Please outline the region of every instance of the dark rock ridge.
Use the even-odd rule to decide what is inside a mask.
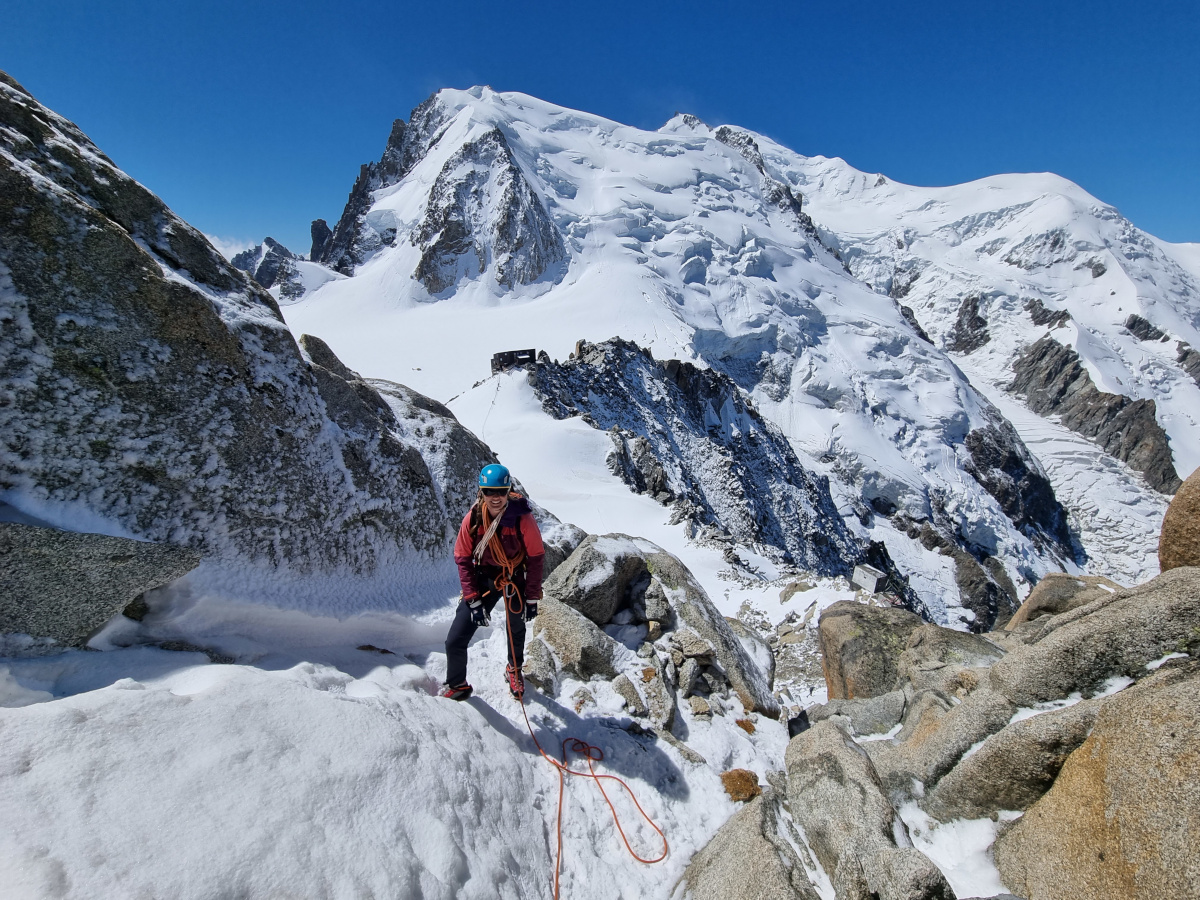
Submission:
[[[899,309],[904,319],[912,327],[914,331],[920,338],[929,343],[933,343],[931,339],[922,327],[916,317],[914,310],[910,307],[906,305],[899,305]]]
[[[234,266],[248,274],[263,287],[269,289],[277,284],[281,285],[281,292],[284,297],[294,296],[299,292],[296,283],[297,273],[294,262],[298,257],[272,238],[267,237],[262,244],[234,256],[231,261]]]
[[[1179,341],[1177,347],[1177,361],[1186,373],[1200,386],[1200,353],[1191,347],[1185,342]]]
[[[565,363],[541,363],[528,375],[549,414],[560,419],[582,414],[595,427],[611,431],[614,447],[611,465],[635,491],[654,491],[656,499],[676,505],[677,516],[689,518],[698,530],[708,526],[743,544],[757,545],[786,561],[823,574],[846,574],[866,551],[845,526],[831,498],[827,479],[806,471],[779,430],[764,419],[726,375],[677,361],[659,362],[632,343],[616,338],[597,345],[582,342],[579,355]]]
[[[1012,424],[990,405],[984,412],[990,420],[987,426],[968,432],[964,442],[971,456],[963,466],[998,502],[1005,514],[1022,532],[1042,546],[1051,545],[1056,552],[1068,559],[1077,559],[1081,552],[1069,529],[1067,512],[1058,500],[1046,474],[1021,440]]]
[[[1039,298],[1030,298],[1026,300],[1025,307],[1035,325],[1049,325],[1053,329],[1061,326],[1072,319],[1068,310],[1049,310]]]
[[[1013,364],[1016,377],[1009,390],[1024,396],[1031,409],[1042,415],[1057,414],[1068,428],[1091,439],[1109,453],[1145,475],[1151,487],[1167,495],[1174,494],[1181,482],[1174,466],[1167,435],[1155,418],[1156,406],[1154,400],[1132,400],[1126,396],[1102,392],[1097,389],[1075,351],[1046,335],[1024,351]]]
[[[970,354],[990,341],[986,320],[980,313],[981,296],[976,295],[968,295],[961,303],[956,321],[947,339],[945,350]]]
[[[1167,335],[1147,320],[1136,314],[1131,314],[1125,322],[1125,326],[1128,331],[1140,340],[1145,341],[1161,341],[1167,339]]]
[[[83,534],[0,522],[0,634],[17,633],[50,638],[63,645],[80,646],[97,629],[143,593],[177,579],[200,564],[200,554],[183,548],[94,534]]]
[[[458,150],[446,163],[433,186],[424,218],[408,239],[423,252],[414,276],[433,294],[449,289],[460,277],[477,276],[494,264],[497,281],[506,287],[535,282],[555,263],[567,257],[562,239],[543,203],[521,171],[501,130],[495,128]],[[312,258],[348,276],[375,252],[404,238],[393,215],[370,216],[374,191],[399,183],[442,137],[452,116],[435,93],[413,111],[408,123],[395,119],[381,161],[362,165],[341,217],[330,235],[324,220],[314,220]]]
[[[446,162],[432,188],[425,214],[409,241],[423,252],[414,275],[432,295],[453,287],[460,278],[481,275],[494,264],[496,281],[508,288],[536,281],[554,264],[567,256],[561,237],[540,198],[523,175],[502,132],[496,127],[464,146]]]
[[[317,343],[309,343],[311,363],[303,357],[269,294],[222,258],[200,235],[108,160],[74,125],[49,112],[6,76],[0,82],[0,369],[0,490],[31,496],[45,507],[83,507],[140,537],[190,547],[210,556],[287,565],[298,571],[373,571],[382,560],[398,562],[415,553],[443,556],[458,517],[442,508],[434,479],[416,447],[395,437],[396,419],[380,397]]]

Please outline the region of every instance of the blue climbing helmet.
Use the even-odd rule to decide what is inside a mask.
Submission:
[[[483,489],[511,489],[512,484],[510,472],[505,466],[498,464],[490,464],[483,467],[479,473],[478,486]]]

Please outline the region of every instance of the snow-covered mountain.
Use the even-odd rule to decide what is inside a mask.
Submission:
[[[1136,310],[1189,345],[1196,343],[1197,279],[1190,250],[1157,243],[1067,182],[1040,176],[1007,176],[957,188],[915,189],[856,172],[840,160],[805,158],[759,135],[681,115],[651,133],[512,93],[442,90],[394,125],[381,161],[363,167],[342,217],[318,257],[345,275],[284,308],[293,329],[320,334],[355,367],[447,399],[475,389],[491,352],[530,345],[564,359],[580,339],[597,342],[619,335],[660,360],[678,359],[725,373],[786,436],[806,468],[827,477],[841,513],[862,540],[882,540],[938,618],[981,624],[990,616],[978,596],[1017,598],[1042,572],[1075,567],[1134,580],[1153,572],[1153,537],[1163,504],[1124,461],[1121,435],[1162,431],[1124,458],[1157,474],[1156,488],[1170,490],[1169,463],[1186,472],[1200,389],[1169,356],[1187,350],[1138,340],[1112,315],[1133,310],[1133,287],[1100,310],[1091,293],[1075,298],[1073,284],[1123,283],[1163,285]],[[1043,416],[1063,411],[1049,403],[1027,405],[1005,388],[1017,378],[1010,365],[1042,334],[1064,320],[1096,385],[1084,437]],[[1110,344],[1124,349],[1128,379],[1101,365]],[[1131,400],[1149,400],[1111,422],[1129,400],[1106,400],[1124,385]],[[1010,279],[1001,304],[988,265]],[[1068,304],[1087,308],[1071,321],[1055,315]],[[1087,440],[1106,428],[1104,447]]]

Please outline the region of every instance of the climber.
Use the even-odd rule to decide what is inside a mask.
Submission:
[[[527,498],[512,489],[510,470],[499,464],[489,464],[479,472],[477,499],[462,521],[453,554],[459,570],[462,597],[446,639],[447,670],[446,685],[440,696],[462,701],[471,695],[473,689],[466,679],[468,645],[477,628],[490,625],[490,616],[497,603],[502,603],[507,619],[508,664],[506,674],[510,693],[518,700],[523,696],[524,686],[521,671],[524,654],[525,622],[536,617],[541,593],[545,549]]]

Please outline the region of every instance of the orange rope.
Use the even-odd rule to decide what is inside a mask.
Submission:
[[[540,755],[556,769],[559,777],[559,795],[557,819],[557,849],[553,897],[558,900],[562,850],[562,822],[565,775],[586,777],[594,780],[611,812],[614,823],[627,850],[634,859],[645,864],[654,864],[665,859],[669,851],[669,845],[662,831],[642,808],[630,786],[618,776],[595,773],[593,764],[603,759],[604,755],[601,749],[580,739],[569,736],[562,741],[562,763],[550,757],[540,745],[529,721],[523,694],[518,698],[527,729]],[[654,858],[644,858],[634,851],[623,829],[617,812],[603,785],[604,780],[614,780],[625,789],[641,816],[662,839],[664,848],[662,854]],[[511,659],[515,659],[515,645],[511,629],[510,616],[523,614],[523,600],[512,578],[516,568],[523,560],[523,555],[511,562],[505,554],[497,532],[488,546],[502,573],[495,582],[505,601],[506,629]],[[568,742],[571,751],[581,754],[587,760],[588,772],[573,770],[567,762]],[[484,528],[488,526],[486,503],[482,503]]]

